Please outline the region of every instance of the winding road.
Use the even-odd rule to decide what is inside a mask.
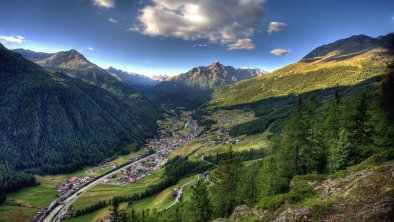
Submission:
[[[109,176],[115,175],[121,171],[121,170],[126,169],[133,165],[145,160],[159,153],[163,153],[166,149],[162,149],[153,154],[152,154],[141,159],[133,162],[112,172],[103,175],[98,178],[98,179],[83,187],[77,192],[76,192],[61,202],[52,210],[50,212],[44,219],[43,221],[46,222],[56,222],[60,221],[62,217],[67,211],[72,204],[74,202],[84,193],[98,184],[101,183],[103,179]]]

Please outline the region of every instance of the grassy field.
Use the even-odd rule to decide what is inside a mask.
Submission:
[[[242,136],[235,138],[240,140],[241,141],[234,143],[236,144],[225,144],[221,143],[216,145],[212,147],[207,146],[203,147],[196,151],[197,154],[203,154],[207,156],[210,155],[214,155],[217,153],[221,153],[226,152],[229,148],[231,146],[234,152],[239,152],[252,149],[259,149],[264,148],[268,146],[268,141],[265,134],[263,133],[264,134],[259,134],[248,136]]]
[[[0,207],[0,221],[31,221],[31,220],[39,209],[48,207],[51,202],[57,197],[57,192],[55,188],[56,184],[63,182],[69,178],[70,174],[65,175],[47,176],[36,176],[37,181],[40,185],[35,187],[31,187],[25,188],[17,192],[7,195],[7,199],[5,204]],[[78,175],[82,173],[82,170],[72,174],[73,175]]]
[[[199,154],[203,154],[206,156],[210,155],[214,155],[217,153],[221,153],[226,152],[229,147],[232,147],[233,151],[238,152],[245,151],[243,150],[258,149],[265,148],[269,146],[268,140],[267,138],[268,132],[264,132],[266,133],[247,136],[240,136],[232,139],[236,139],[240,140],[234,144],[226,144],[220,143],[211,147],[209,142],[201,142],[202,140],[198,138],[192,140],[181,147],[177,149],[170,154],[170,159],[178,155],[180,156],[192,153]],[[194,154],[189,157],[190,160],[196,160],[198,159]],[[213,139],[217,136],[211,135],[207,138]]]
[[[128,207],[128,203],[120,203],[120,209],[129,209],[132,207],[136,210],[149,209],[165,210],[169,206],[175,201],[172,195],[173,190],[175,186],[171,186],[156,194],[142,200],[136,202],[131,206]],[[93,222],[97,220],[97,219],[101,219],[110,214],[110,206],[105,208],[101,209],[89,214],[84,215],[79,217],[73,218],[66,220],[66,222],[75,222],[84,221],[88,222],[92,221]],[[190,197],[190,188],[192,183],[196,177],[192,176],[187,178],[182,179],[177,185],[184,186],[183,190],[184,192],[184,200],[188,200]]]
[[[160,170],[153,173],[153,175],[144,178],[138,181],[134,184],[127,183],[123,185],[103,184],[99,184],[88,191],[81,196],[77,201],[72,204],[76,209],[80,209],[93,205],[91,204],[99,201],[112,199],[113,196],[122,195],[131,195],[135,193],[139,193],[144,191],[150,185],[159,182],[161,177],[163,173],[163,170]]]
[[[48,207],[51,202],[57,198],[56,184],[65,182],[71,177],[76,176],[80,177],[84,176],[86,171],[90,169],[95,169],[93,176],[101,176],[114,168],[110,168],[98,169],[98,167],[86,167],[78,171],[68,174],[57,175],[35,176],[39,185],[38,186],[25,188],[15,193],[8,194],[6,202],[0,208],[0,222],[7,221],[31,221],[39,209]],[[138,151],[127,155],[119,156],[111,162],[116,163],[119,165],[127,162],[131,156],[139,154],[142,151]]]

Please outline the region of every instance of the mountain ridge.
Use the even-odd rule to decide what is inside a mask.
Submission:
[[[83,55],[73,48],[72,50],[58,52],[43,60],[35,61],[35,63],[50,71],[64,73],[71,77],[80,79],[84,82],[94,85],[106,90],[115,95],[120,99],[130,105],[135,109],[140,109],[140,107],[149,107],[152,112],[148,113],[141,112],[141,118],[145,115],[149,118],[155,118],[161,115],[160,114],[154,104],[150,102],[147,98],[128,86],[127,84],[120,81],[105,70],[91,62]]]
[[[150,92],[150,97],[154,100],[162,102],[171,102],[181,106],[185,104],[186,107],[196,107],[210,100],[214,88],[234,83],[239,81],[256,77],[266,72],[259,69],[238,68],[238,69],[231,66],[226,66],[216,61],[207,66],[201,66],[195,67],[186,72],[169,78],[165,81],[158,83]]]
[[[72,78],[65,74],[51,72],[0,45],[0,56],[1,60],[0,67],[0,110],[2,114],[0,118],[0,151],[6,155],[0,155],[0,163],[7,163],[19,170],[28,169],[38,169],[43,173],[53,174],[63,172],[70,172],[81,168],[86,165],[95,164],[117,153],[126,152],[137,148],[146,141],[144,140],[155,135],[156,131],[156,119],[148,115],[144,116],[145,110],[140,107],[133,107],[122,101],[113,94],[94,85],[85,83],[78,79]]]

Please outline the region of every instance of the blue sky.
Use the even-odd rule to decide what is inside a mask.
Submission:
[[[218,0],[86,0],[0,0],[0,42],[11,48],[25,48],[37,51],[54,52],[73,48],[85,55],[88,59],[104,68],[110,66],[147,75],[160,74],[172,75],[184,72],[195,66],[207,65],[218,59],[223,64],[239,67],[262,68],[268,70],[273,70],[297,61],[318,46],[357,34],[364,34],[374,37],[394,31],[394,1],[389,0]]]

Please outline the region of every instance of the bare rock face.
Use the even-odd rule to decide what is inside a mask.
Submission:
[[[323,190],[322,191],[322,196],[327,198],[331,197],[335,194],[342,193],[349,189],[351,187],[355,185],[359,180],[368,176],[373,172],[371,169],[364,169],[364,170],[353,173],[343,178],[333,179],[328,179],[324,181],[322,185]],[[342,186],[340,185],[345,184],[347,185]]]
[[[311,212],[310,208],[302,208],[298,209],[288,209],[285,211],[279,214],[275,220],[273,221],[278,222],[298,222],[309,221],[311,213]]]
[[[230,216],[229,220],[233,222],[239,222],[244,221],[244,219],[248,217],[252,217],[256,219],[257,221],[262,220],[262,218],[266,215],[266,211],[264,211],[248,207],[247,205],[240,205],[233,210],[233,214]]]

